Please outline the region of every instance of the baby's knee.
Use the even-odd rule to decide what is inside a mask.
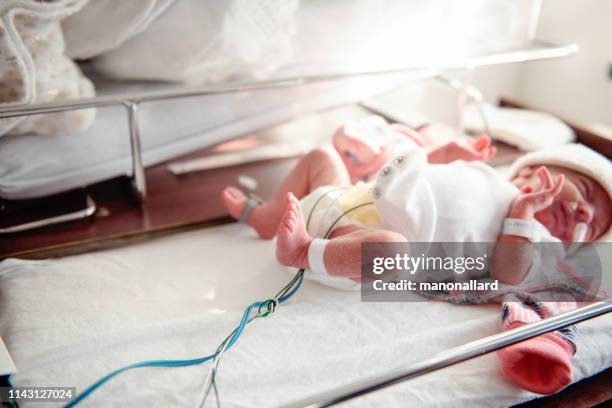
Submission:
[[[313,163],[322,164],[335,164],[337,160],[335,151],[322,147],[318,147],[309,152],[307,156]]]

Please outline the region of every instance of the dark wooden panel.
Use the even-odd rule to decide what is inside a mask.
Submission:
[[[87,189],[98,205],[98,211],[92,219],[60,224],[22,233],[0,236],[0,257],[24,255],[32,252],[45,251],[90,243],[96,241],[123,238],[136,234],[149,233],[207,221],[214,223],[230,221],[219,197],[219,193],[225,186],[236,183],[238,176],[246,174],[260,181],[260,187],[256,193],[264,197],[271,195],[275,188],[294,165],[297,158],[259,162],[177,176],[170,173],[164,164],[147,169],[148,196],[141,207],[134,205],[129,190],[127,179],[119,179],[97,184]],[[43,206],[38,212],[42,215],[45,211]]]
[[[557,394],[536,399],[516,406],[518,408],[585,408],[611,406],[612,396],[612,367],[593,376],[571,385]]]

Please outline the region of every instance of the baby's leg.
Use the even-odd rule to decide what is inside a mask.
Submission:
[[[323,260],[326,269],[331,275],[347,277],[359,281],[361,273],[361,242],[406,242],[405,238],[401,235],[392,231],[372,229],[366,229],[358,227],[346,227],[332,232],[330,243],[326,246]],[[291,193],[285,196],[286,208],[278,229],[277,246],[276,252],[278,261],[283,265],[299,268],[309,268],[308,250],[313,238],[307,232],[299,201]]]
[[[254,228],[262,239],[272,239],[276,233],[280,220],[285,208],[284,197],[286,193],[291,192],[299,199],[305,196],[318,187],[328,185],[350,185],[350,179],[347,171],[338,154],[332,149],[318,148],[305,155],[285,179],[276,193],[268,202],[253,210],[248,220],[248,224]],[[238,219],[244,210],[246,198],[242,191],[234,187],[227,187],[221,194],[222,199],[231,216]]]

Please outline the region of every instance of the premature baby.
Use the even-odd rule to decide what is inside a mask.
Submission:
[[[311,270],[304,277],[341,289],[358,289],[361,276],[361,243],[368,242],[556,242],[552,249],[573,248],[576,242],[611,240],[610,223],[612,212],[612,166],[606,158],[581,145],[569,145],[527,154],[514,163],[507,178],[485,163],[495,152],[487,136],[459,141],[435,142],[428,131],[416,132],[400,125],[389,125],[380,117],[371,117],[342,127],[333,136],[333,147],[315,149],[302,158],[269,201],[260,204],[232,186],[222,191],[222,198],[230,214],[252,226],[261,237],[268,239],[277,236],[277,259],[283,265]],[[556,392],[572,381],[571,357],[575,351],[575,344],[564,333],[551,332],[497,351],[501,370],[505,377],[524,388],[542,394]],[[494,254],[491,272],[499,281],[514,285],[529,281],[533,259],[529,245],[498,245],[493,245]],[[539,312],[518,302],[509,301],[504,303],[502,328],[506,330],[536,321],[575,306],[574,302],[547,303]]]
[[[487,136],[435,145],[422,134],[400,125],[389,125],[381,117],[369,117],[358,122],[341,127],[333,137],[333,147],[316,148],[304,157],[286,178],[272,199],[253,208],[253,203],[238,188],[228,187],[222,192],[222,199],[232,217],[243,218],[263,239],[277,238],[277,259],[283,265],[308,269],[315,275],[359,281],[361,268],[361,242],[575,242],[594,241],[608,235],[612,216],[610,162],[582,145],[567,145],[555,152],[536,152],[525,156],[516,163],[508,180],[485,162],[496,153]],[[503,282],[516,284],[524,278],[530,266],[529,262],[507,262],[503,260],[517,259],[517,254],[506,250],[495,256],[500,265],[511,265],[512,269],[494,268],[495,277]]]

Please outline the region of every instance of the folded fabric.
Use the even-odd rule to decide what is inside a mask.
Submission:
[[[174,3],[149,23],[146,29],[92,60],[93,69],[105,76],[117,79],[137,79],[177,81],[192,83],[217,82],[240,78],[257,78],[274,71],[288,60],[291,55],[289,40],[294,30],[293,16],[299,4],[297,0],[286,1],[282,0],[266,1],[237,0],[222,2],[205,2],[198,0],[181,0]],[[87,31],[87,37],[98,37],[98,32],[80,24],[78,31],[72,28],[76,23],[70,22],[70,43],[74,43],[72,36]],[[114,24],[114,13],[109,11],[96,16],[103,21],[102,26]],[[91,50],[81,55],[90,55],[95,50]],[[123,27],[123,17],[120,21]],[[123,33],[124,38],[129,33]]]
[[[550,114],[531,110],[497,107],[483,102],[482,107],[493,137],[496,139],[517,147],[522,150],[531,151],[554,147],[573,142],[576,138],[573,130],[559,119]],[[479,131],[485,130],[482,116],[475,104],[469,104],[464,111],[464,128]]]
[[[168,8],[176,0],[105,0],[103,1],[91,1],[78,12],[65,19],[62,23],[66,44],[66,54],[70,57],[76,59],[88,59],[114,49],[146,29],[150,23]],[[112,29],[108,28],[112,23]]]
[[[61,0],[50,2],[44,2],[29,0],[4,0],[0,8],[0,107],[12,105],[87,97],[93,96],[95,92],[92,83],[83,76],[76,64],[64,55],[64,44],[60,20],[77,11],[85,4],[86,0]],[[0,119],[0,136],[8,132],[15,133],[26,133],[53,134],[58,132],[73,133],[86,129],[94,120],[95,110],[88,109],[33,116]]]

